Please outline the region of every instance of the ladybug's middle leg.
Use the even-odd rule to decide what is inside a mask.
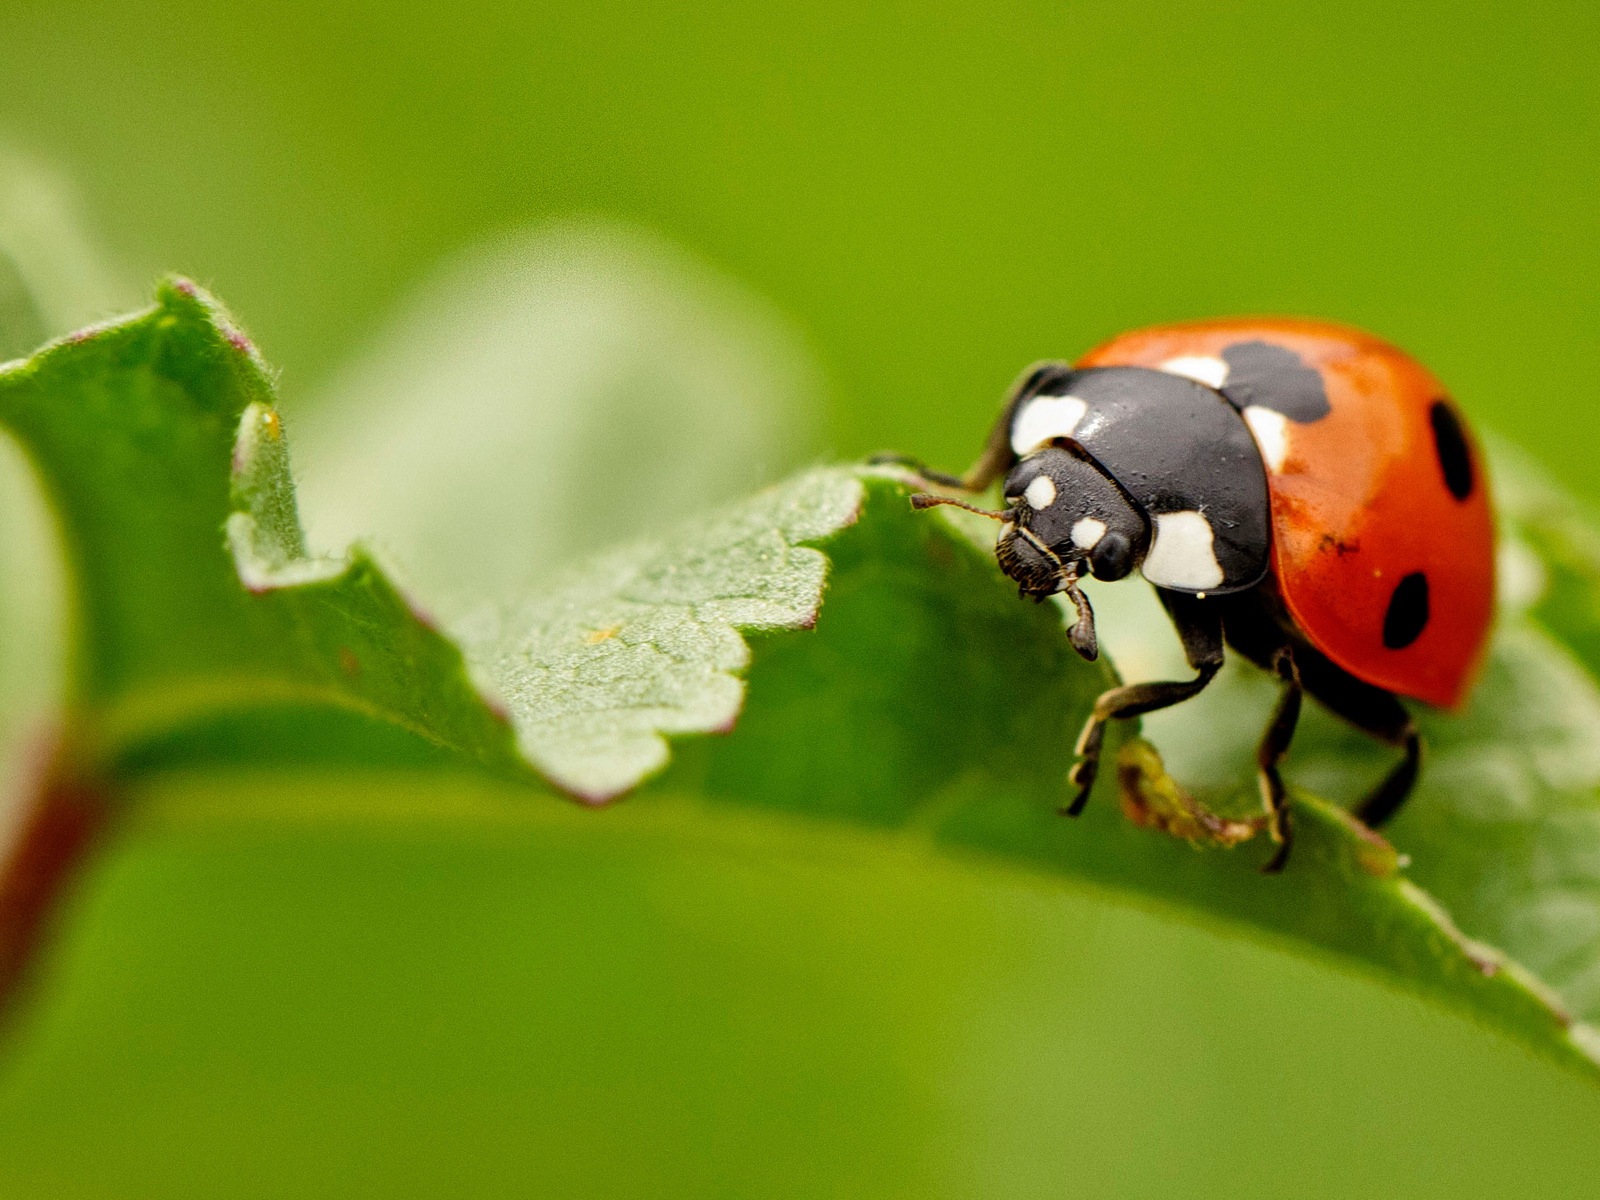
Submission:
[[[1258,779],[1264,806],[1269,816],[1271,837],[1277,844],[1277,850],[1262,868],[1263,873],[1273,874],[1281,871],[1287,861],[1292,845],[1292,831],[1286,793],[1279,766],[1294,736],[1302,704],[1302,683],[1292,647],[1286,644],[1273,657],[1273,668],[1285,685],[1271,720],[1259,743],[1257,753]]]
[[[1069,782],[1077,789],[1073,800],[1062,811],[1065,815],[1078,816],[1086,803],[1098,773],[1106,725],[1111,720],[1132,718],[1172,706],[1198,695],[1215,676],[1224,660],[1222,615],[1216,601],[1206,601],[1189,594],[1157,589],[1158,595],[1177,628],[1189,664],[1198,672],[1193,680],[1140,683],[1111,688],[1098,697],[1076,745],[1077,762],[1069,774]]]

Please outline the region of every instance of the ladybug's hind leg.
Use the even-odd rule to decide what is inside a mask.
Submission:
[[[1074,798],[1062,811],[1065,815],[1078,816],[1086,803],[1098,773],[1106,725],[1110,720],[1131,718],[1172,706],[1194,697],[1208,685],[1223,664],[1224,652],[1222,617],[1216,601],[1204,601],[1190,594],[1157,589],[1158,595],[1178,630],[1189,664],[1198,672],[1194,680],[1139,683],[1109,689],[1098,697],[1075,747],[1079,759],[1068,776],[1076,791]]]
[[[1413,789],[1420,773],[1422,746],[1420,735],[1408,717],[1404,729],[1394,736],[1400,737],[1405,756],[1376,787],[1351,810],[1372,829],[1380,828],[1399,810]]]
[[[1301,651],[1300,666],[1306,690],[1333,713],[1379,741],[1402,749],[1403,757],[1365,797],[1352,807],[1352,813],[1372,828],[1378,828],[1396,814],[1412,790],[1419,775],[1423,750],[1421,737],[1410,714],[1394,694],[1353,677],[1322,656]]]

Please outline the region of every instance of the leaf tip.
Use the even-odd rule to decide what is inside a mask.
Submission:
[[[585,808],[596,809],[607,807],[664,769],[672,756],[665,737],[653,730],[633,730],[624,732],[608,731],[586,746],[574,747],[529,746],[523,738],[523,749],[528,759],[550,783]]]
[[[410,588],[395,582],[391,570],[391,583],[412,619],[421,627],[434,634],[443,635],[443,627],[438,617],[417,598]]]
[[[271,371],[252,339],[244,332],[224,304],[188,277],[172,275],[159,280],[156,289],[156,308],[163,318],[180,322],[191,322],[211,329],[232,352],[244,358],[251,369],[264,382],[271,378]]]

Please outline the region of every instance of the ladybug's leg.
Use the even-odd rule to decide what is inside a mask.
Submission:
[[[1422,752],[1421,738],[1408,716],[1403,727],[1383,739],[1392,743],[1398,739],[1404,750],[1404,757],[1371,792],[1353,807],[1352,812],[1371,828],[1379,828],[1397,812],[1412,791],[1420,771]]]
[[[927,483],[950,489],[976,494],[986,491],[993,482],[1007,471],[1016,461],[1008,441],[1002,441],[997,449],[992,443],[977,462],[961,477],[932,468],[920,460],[907,456],[895,454],[876,455],[869,460],[872,465],[895,465],[907,468]]]
[[[993,479],[983,481],[980,486],[968,487],[965,476],[957,476],[931,467],[922,461],[911,456],[889,453],[873,455],[868,461],[870,465],[886,465],[903,467],[915,474],[923,483],[935,485],[949,489],[977,493],[984,490]]]
[[[1354,678],[1319,655],[1308,659],[1303,656],[1300,665],[1307,691],[1342,719],[1385,744],[1402,748],[1403,756],[1378,785],[1350,810],[1371,828],[1378,828],[1397,812],[1413,788],[1419,775],[1423,750],[1421,737],[1411,716],[1393,694]]]
[[[1188,594],[1156,589],[1177,629],[1189,663],[1198,673],[1194,680],[1139,683],[1112,688],[1099,696],[1075,746],[1079,760],[1069,774],[1069,782],[1077,789],[1073,800],[1061,811],[1068,816],[1080,815],[1097,776],[1107,722],[1116,719],[1126,719],[1163,709],[1190,699],[1204,689],[1219,671],[1224,659],[1222,617],[1215,601],[1207,602]]]
[[[1271,720],[1257,749],[1258,779],[1264,805],[1269,816],[1271,834],[1278,847],[1271,859],[1261,868],[1265,874],[1281,871],[1287,861],[1292,845],[1292,832],[1285,787],[1278,767],[1292,740],[1301,710],[1302,684],[1292,648],[1285,645],[1274,655],[1273,668],[1285,685]]]
[[[982,493],[1016,464],[1017,458],[1010,441],[1011,420],[1015,405],[1015,399],[1008,402],[990,433],[982,454],[963,476],[957,476],[931,468],[916,458],[894,454],[878,455],[869,460],[873,464],[886,464],[906,467],[928,482],[943,487],[973,494]]]

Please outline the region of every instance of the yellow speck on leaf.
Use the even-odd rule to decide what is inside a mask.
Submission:
[[[584,638],[585,645],[597,645],[615,636],[622,627],[623,623],[619,622],[590,632]]]

